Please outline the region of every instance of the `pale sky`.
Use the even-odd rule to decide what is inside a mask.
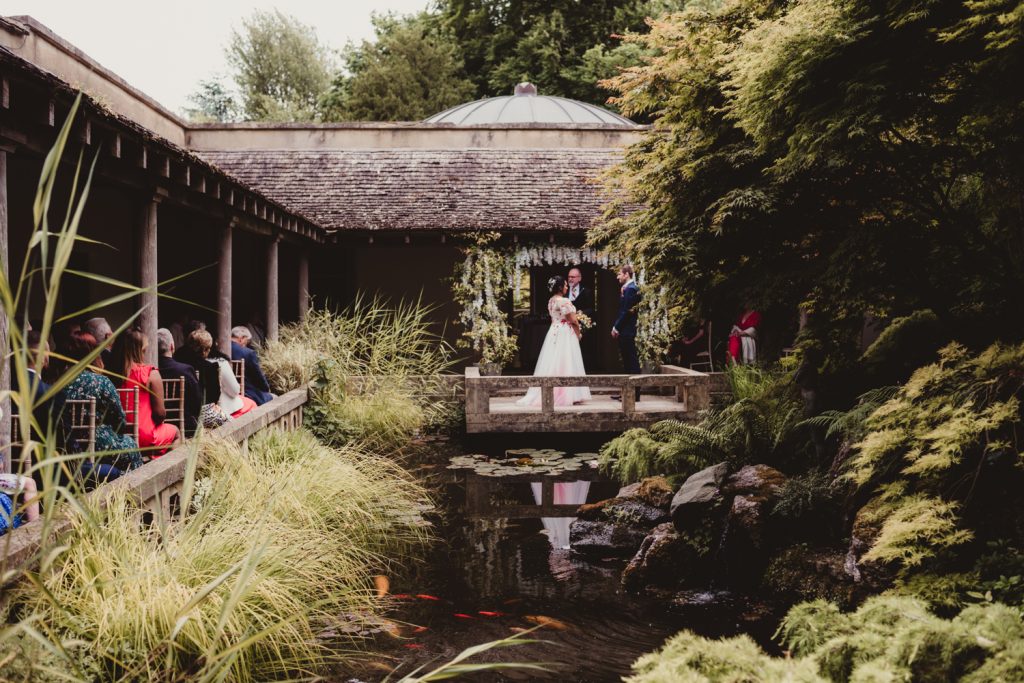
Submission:
[[[30,15],[107,68],[173,111],[179,112],[188,105],[187,98],[200,80],[229,73],[223,52],[232,30],[254,11],[279,9],[316,28],[322,42],[334,49],[342,48],[348,40],[355,42],[372,37],[371,13],[393,11],[402,15],[426,9],[429,0],[292,0],[285,2],[268,0],[5,0],[0,7],[1,15]]]

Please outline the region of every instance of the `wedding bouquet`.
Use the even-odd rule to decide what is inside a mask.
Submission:
[[[592,328],[594,324],[591,318],[584,313],[577,311],[576,313],[576,317],[580,327],[580,330],[583,331]]]

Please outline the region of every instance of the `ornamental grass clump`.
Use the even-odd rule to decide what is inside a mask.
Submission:
[[[332,552],[340,558],[349,558],[352,566],[343,573],[347,583],[361,588],[370,584],[368,578],[371,573],[387,573],[395,563],[394,558],[409,557],[429,539],[427,528],[417,513],[430,504],[425,489],[411,478],[406,471],[389,459],[348,448],[328,448],[307,430],[292,432],[264,432],[250,439],[247,453],[236,445],[221,442],[210,445],[200,476],[211,479],[211,490],[220,492],[203,502],[204,509],[213,507],[226,517],[259,516],[264,510],[300,530],[313,529],[334,539]]]
[[[430,328],[429,316],[433,309],[418,302],[389,306],[377,299],[367,302],[360,299],[343,312],[310,311],[304,322],[283,326],[279,342],[269,342],[262,352],[262,364],[274,389],[285,391],[309,384],[312,398],[306,411],[308,427],[331,445],[350,445],[382,453],[403,446],[412,435],[425,428],[449,422],[455,403],[441,399],[448,391],[441,375],[452,367],[452,351]]]
[[[270,432],[251,437],[247,451],[212,437],[204,446],[205,458],[197,473],[205,484],[201,505],[193,505],[191,471],[186,477],[181,504],[188,513],[181,521],[158,520],[147,530],[139,530],[140,509],[114,486],[102,511],[95,501],[75,516],[66,551],[38,581],[42,590],[27,588],[19,596],[24,609],[57,640],[84,643],[64,664],[74,669],[76,659],[91,662],[89,671],[75,671],[79,678],[102,680],[208,680],[253,681],[308,678],[354,655],[356,642],[336,628],[340,621],[370,617],[384,608],[372,587],[371,575],[398,571],[400,561],[421,549],[429,536],[418,513],[426,504],[424,491],[393,463],[381,458],[327,448],[306,431]]]

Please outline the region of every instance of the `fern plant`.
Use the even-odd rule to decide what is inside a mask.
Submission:
[[[804,448],[796,438],[802,407],[789,374],[779,369],[740,367],[728,371],[735,401],[721,408],[709,411],[695,424],[674,420],[659,421],[648,429],[632,429],[602,446],[600,464],[602,470],[623,483],[630,483],[658,473],[677,480],[718,462],[728,462],[733,468],[756,461],[775,464]]]

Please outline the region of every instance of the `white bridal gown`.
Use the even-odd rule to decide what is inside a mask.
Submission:
[[[586,374],[579,342],[572,327],[564,318],[577,310],[565,297],[552,297],[548,304],[551,325],[545,338],[535,369],[534,376],[582,376]],[[586,503],[590,482],[586,481],[556,483],[554,487],[554,504],[579,504]],[[569,548],[569,528],[574,518],[542,518],[543,524],[548,533],[552,546],[557,549]],[[554,406],[570,406],[574,403],[591,399],[589,387],[555,387],[554,392]],[[518,405],[540,407],[542,402],[540,387],[531,387],[525,396],[517,401]],[[542,485],[538,482],[531,484],[536,504],[541,505]]]
[[[586,374],[579,342],[572,327],[566,320],[566,316],[575,313],[575,306],[564,297],[556,296],[549,299],[548,310],[551,320],[551,324],[542,346],[535,369],[534,376],[582,376]],[[590,400],[591,394],[588,387],[555,387],[554,392],[554,406],[568,406],[581,401]],[[540,407],[542,402],[540,387],[531,387],[523,398],[517,401],[517,405]]]

